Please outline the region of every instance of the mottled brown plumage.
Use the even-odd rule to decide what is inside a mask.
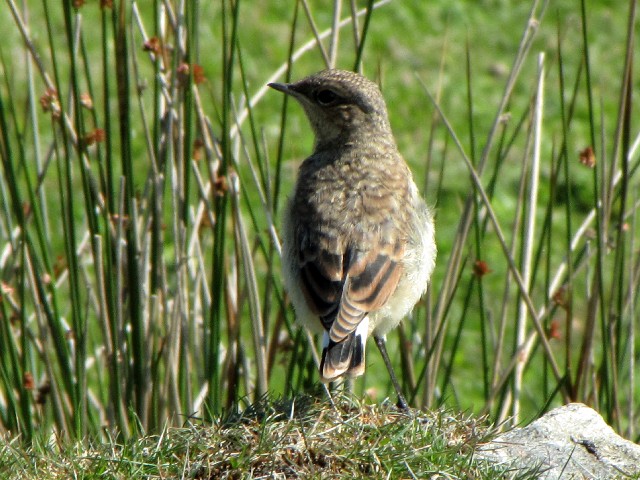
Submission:
[[[316,140],[313,154],[302,163],[295,189],[285,212],[283,233],[284,279],[299,321],[313,331],[323,332],[325,336],[321,372],[323,381],[335,380],[345,374],[353,376],[364,373],[364,349],[367,336],[371,334],[380,339],[408,313],[425,290],[434,265],[436,251],[431,213],[418,193],[409,168],[398,151],[391,131],[383,98],[376,84],[355,73],[338,70],[325,70],[293,84],[270,84],[273,88],[291,95],[302,105],[313,128]]]

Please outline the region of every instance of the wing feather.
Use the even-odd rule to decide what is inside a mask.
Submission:
[[[329,332],[330,339],[335,342],[339,342],[353,332],[366,315],[382,307],[393,293],[396,288],[402,273],[402,266],[400,262],[402,249],[377,248],[359,258],[356,254],[356,261],[350,264],[347,273],[337,316]]]

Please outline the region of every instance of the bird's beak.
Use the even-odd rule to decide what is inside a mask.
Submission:
[[[277,83],[273,82],[275,83],[269,83],[268,86],[274,89],[287,94],[292,94],[292,90],[290,88],[290,84],[282,83]]]

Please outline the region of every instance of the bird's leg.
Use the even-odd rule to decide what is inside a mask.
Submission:
[[[344,381],[344,391],[351,395],[353,394],[354,390],[355,383],[353,378],[349,377],[346,377]]]
[[[390,375],[392,383],[397,394],[398,398],[397,406],[399,409],[407,411],[409,409],[408,404],[403,394],[400,386],[390,361],[386,348],[385,341],[384,337],[380,336],[374,336],[374,339],[383,359],[383,360]]]

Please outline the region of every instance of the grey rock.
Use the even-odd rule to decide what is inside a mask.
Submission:
[[[596,411],[580,403],[573,403],[555,409],[525,427],[515,429],[500,435],[491,442],[480,447],[477,453],[479,459],[510,466],[517,469],[537,469],[536,477],[545,480],[575,480],[590,479],[599,480],[634,477],[640,474],[640,446],[617,435]]]

